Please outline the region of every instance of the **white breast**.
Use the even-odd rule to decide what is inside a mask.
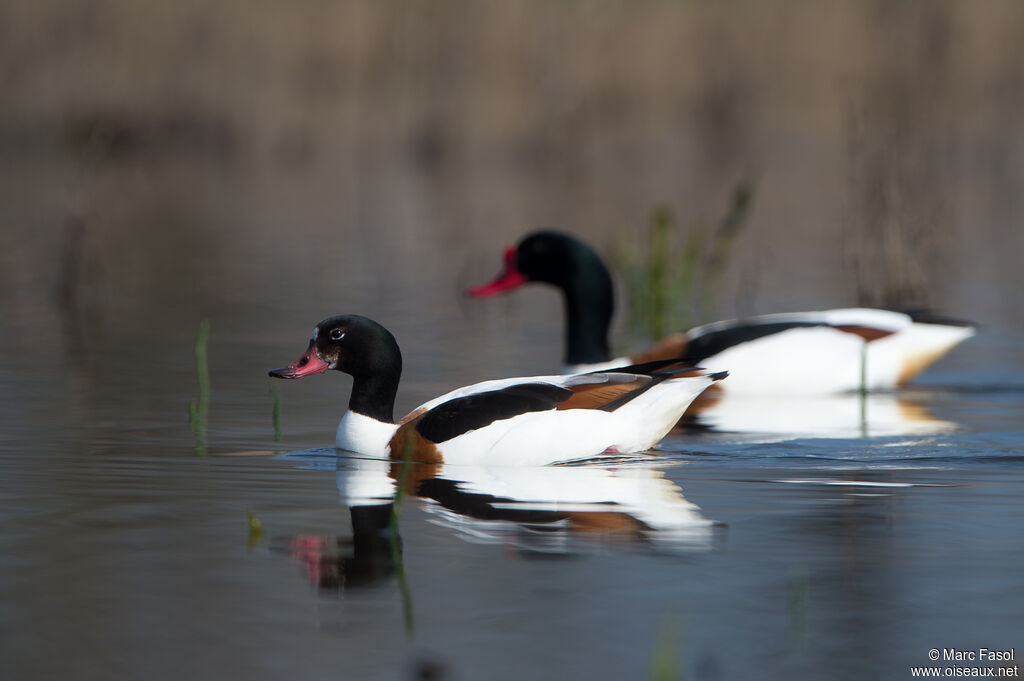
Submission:
[[[336,436],[336,444],[338,448],[370,456],[386,458],[388,454],[388,445],[397,428],[395,424],[384,423],[361,414],[346,410],[338,426]]]

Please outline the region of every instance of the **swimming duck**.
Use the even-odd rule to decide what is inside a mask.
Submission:
[[[609,350],[608,332],[614,308],[613,283],[607,267],[593,250],[577,238],[553,230],[534,232],[504,251],[504,271],[491,282],[467,290],[468,295],[479,298],[495,296],[531,282],[547,283],[563,291],[566,325],[563,371],[571,373],[671,358],[685,358],[711,371],[728,367],[730,379],[718,385],[727,394],[830,393],[857,390],[891,390],[909,381],[940,357],[975,332],[970,324],[921,312],[907,313],[868,308],[852,308],[762,315],[708,324],[666,337],[650,349],[633,355],[613,358]],[[813,371],[791,371],[795,357],[803,367],[814,367]]]
[[[583,374],[496,379],[460,388],[422,404],[396,423],[392,417],[402,366],[400,349],[392,334],[375,321],[357,314],[327,318],[316,325],[306,352],[295,363],[268,372],[272,377],[294,379],[335,369],[354,377],[348,408],[337,427],[336,447],[375,457],[405,458],[428,463],[466,463],[543,464],[585,459],[607,454],[626,454],[648,450],[671,430],[690,403],[706,388],[727,375],[724,371],[711,373],[675,362],[657,362]]]

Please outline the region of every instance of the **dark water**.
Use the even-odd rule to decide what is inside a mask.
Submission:
[[[820,419],[808,405],[772,433],[698,431],[671,435],[648,461],[533,469],[412,466],[398,517],[392,517],[398,468],[340,456],[329,446],[349,379],[334,374],[270,387],[262,371],[301,352],[307,327],[257,340],[225,319],[213,320],[210,348],[212,390],[206,456],[199,456],[185,415],[198,390],[189,333],[138,330],[98,341],[82,357],[50,352],[56,345],[2,357],[3,414],[0,560],[5,678],[146,679],[659,678],[910,678],[910,665],[925,665],[930,648],[1023,648],[1024,430],[1024,374],[1018,368],[990,371],[987,358],[1002,353],[1013,335],[982,332],[901,395],[839,401]],[[451,384],[437,378],[450,355],[473,356],[469,347],[429,338],[407,349],[402,402],[417,403]],[[271,387],[281,394],[283,440],[273,440]]]
[[[38,0],[0,9],[0,571],[0,679],[354,679],[907,679],[932,649],[1024,649],[1024,227],[1024,71],[1019,66],[1024,7],[1020,2],[772,3],[395,3],[78,2]],[[873,304],[924,304],[979,323],[979,332],[899,396],[740,405],[716,416],[722,429],[673,434],[648,461],[552,469],[390,469],[326,451],[347,396],[348,379],[337,374],[272,385],[265,371],[298,358],[316,321],[335,313],[370,314],[396,333],[406,358],[398,412],[454,387],[492,377],[548,373],[561,359],[561,311],[555,293],[535,288],[498,300],[469,304],[458,291],[496,274],[501,246],[543,226],[573,231],[616,262],[620,300],[625,301],[623,256],[644,251],[652,215],[666,209],[674,217],[673,258],[702,243],[695,289],[680,293],[704,322],[747,314]],[[192,342],[203,319],[209,320],[209,410],[202,440],[188,424],[189,403],[201,399]],[[732,195],[745,185],[754,195],[741,230],[720,242]],[[617,350],[635,349],[620,308],[614,334]],[[280,440],[271,414],[280,396]]]

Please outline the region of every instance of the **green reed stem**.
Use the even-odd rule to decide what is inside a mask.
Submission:
[[[207,347],[210,326],[208,320],[203,320],[200,324],[194,348],[195,359],[199,385],[199,399],[191,401],[189,405],[189,422],[196,441],[195,453],[199,456],[207,456],[207,426],[210,398],[210,383],[208,362]]]
[[[667,287],[671,246],[671,233],[673,226],[673,218],[671,213],[666,207],[653,212],[649,233],[648,294],[650,298],[651,311],[649,332],[652,338],[659,339],[665,335],[668,322],[669,293]]]
[[[754,187],[750,181],[742,180],[734,188],[729,207],[714,233],[710,252],[705,263],[704,278],[706,285],[706,294],[703,301],[706,313],[712,312],[717,306],[717,299],[722,278],[731,260],[736,243],[747,222],[754,196]]]
[[[272,400],[272,422],[274,433],[274,440],[279,443],[282,439],[281,418],[281,404],[282,400],[280,391],[275,382],[269,383],[269,389]]]
[[[403,550],[399,532],[399,523],[405,496],[405,490],[412,472],[413,437],[411,431],[408,436],[404,447],[400,473],[392,507],[389,538],[392,562],[395,566],[396,575],[401,593],[405,628],[408,636],[412,637],[415,632],[415,621],[412,595],[405,571]]]
[[[809,582],[808,575],[804,569],[790,577],[788,588],[788,600],[787,607],[789,615],[789,625],[791,642],[794,647],[803,647],[806,638]]]
[[[257,546],[261,540],[263,535],[263,526],[261,521],[252,509],[247,509],[247,527],[248,531],[247,540],[247,547],[250,551]]]
[[[683,658],[681,652],[684,631],[682,620],[678,617],[665,616],[660,624],[651,661],[651,681],[680,681],[683,677]]]

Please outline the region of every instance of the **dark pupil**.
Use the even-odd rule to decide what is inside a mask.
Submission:
[[[330,336],[332,340],[339,340],[343,336],[341,329],[334,329],[330,332]]]

